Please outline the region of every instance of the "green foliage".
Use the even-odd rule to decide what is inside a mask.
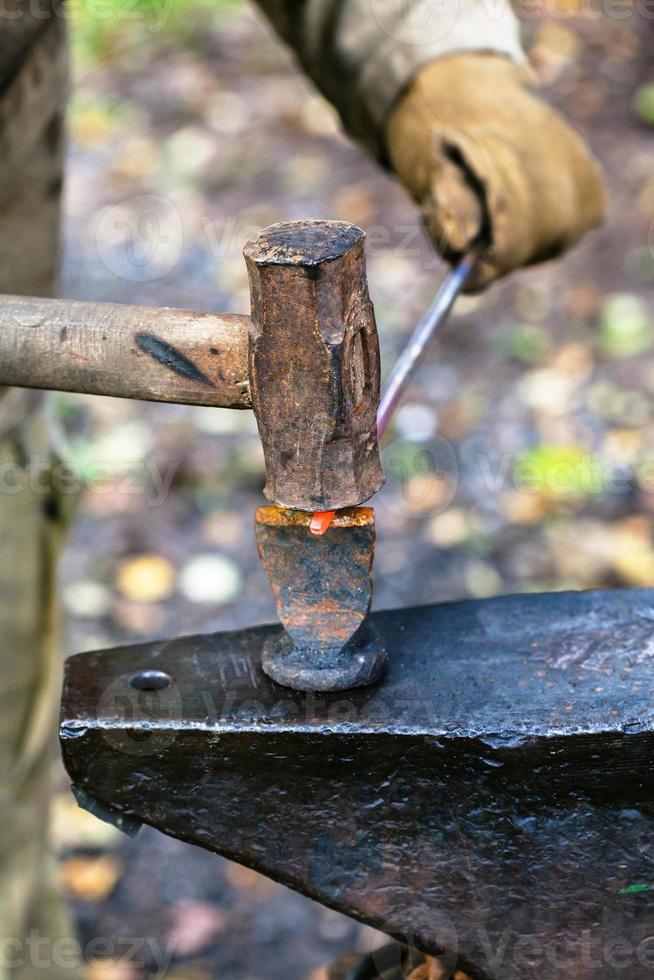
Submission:
[[[618,889],[618,894],[637,894],[648,891],[653,890],[654,886],[646,883],[635,883],[626,887]]]
[[[630,249],[625,260],[625,270],[632,280],[641,283],[654,283],[654,255],[648,246],[640,246],[635,248]]]
[[[525,492],[538,493],[551,498],[566,498],[578,499],[602,493],[606,487],[605,475],[596,457],[582,448],[572,445],[541,444],[520,456],[513,467],[513,477],[516,487]]]
[[[634,99],[634,111],[637,118],[642,122],[650,126],[654,126],[654,81],[643,85],[637,90]]]
[[[600,325],[600,341],[603,351],[610,357],[627,357],[640,354],[650,349],[654,340],[652,326],[645,303],[635,295],[627,293],[619,293],[608,296],[601,312]]]
[[[527,364],[536,364],[541,362],[547,354],[550,348],[550,339],[546,331],[541,328],[531,325],[511,324],[502,331],[498,339],[499,352],[507,359],[517,360]]]
[[[207,23],[218,15],[228,13],[241,6],[242,0],[70,0],[67,10],[72,27],[72,36],[74,57],[77,65],[86,68],[98,62],[111,60],[112,54],[118,45],[123,43],[138,44],[141,40],[152,39],[158,35],[168,38],[183,40],[189,37],[199,22]]]

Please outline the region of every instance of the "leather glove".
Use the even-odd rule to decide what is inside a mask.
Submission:
[[[466,289],[473,292],[514,269],[557,256],[603,220],[605,209],[605,188],[599,167],[582,140],[559,115],[530,91],[531,72],[499,54],[459,54],[444,57],[423,67],[391,114],[385,135],[391,167],[422,208],[424,220],[435,247],[448,261],[455,261],[480,235],[486,244]]]

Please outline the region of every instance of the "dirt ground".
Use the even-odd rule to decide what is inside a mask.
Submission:
[[[520,591],[654,584],[652,513],[654,506],[654,157],[653,22],[638,16],[596,16],[588,5],[570,0],[559,17],[529,10],[528,40],[548,97],[587,136],[605,168],[611,190],[610,220],[564,260],[533,269],[458,305],[397,417],[383,452],[387,484],[375,501],[378,529],[374,604],[379,608]],[[414,208],[401,189],[340,132],[334,114],[304,79],[253,8],[237,4],[191,7],[170,25],[121,25],[78,57],[71,115],[64,292],[77,298],[248,312],[249,304],[242,247],[249,234],[276,220],[316,216],[352,220],[368,231],[368,272],[382,340],[383,370],[387,370],[446,270],[421,237]],[[67,653],[184,633],[234,628],[274,619],[274,606],[255,552],[251,515],[262,501],[263,467],[256,427],[250,414],[58,395],[55,403],[63,453],[75,468],[83,491],[62,571]],[[129,980],[154,975],[183,980],[300,980],[344,951],[370,948],[378,935],[238,866],[147,830],[131,841],[76,809],[62,775],[52,832],[89,962],[88,980]]]

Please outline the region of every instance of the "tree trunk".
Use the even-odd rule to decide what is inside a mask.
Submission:
[[[51,485],[52,466],[44,395],[15,389],[0,389],[0,813],[3,819],[0,840],[0,980],[26,980],[37,975],[51,980],[77,977],[77,945],[62,903],[57,895],[47,841],[48,804],[59,669],[56,629],[55,568],[64,522],[64,507]],[[53,295],[57,273],[62,169],[62,122],[66,88],[65,32],[60,10],[44,20],[42,7],[19,5],[17,17],[0,24],[0,292]]]

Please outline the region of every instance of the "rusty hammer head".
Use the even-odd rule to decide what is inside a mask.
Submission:
[[[373,309],[368,294],[363,246],[365,234],[356,226],[343,222],[315,220],[280,223],[268,227],[246,244],[244,251],[250,280],[252,315],[249,366],[252,402],[263,446],[267,478],[264,494],[279,507],[301,510],[334,510],[363,503],[383,485],[376,433],[380,378],[378,341]]]

